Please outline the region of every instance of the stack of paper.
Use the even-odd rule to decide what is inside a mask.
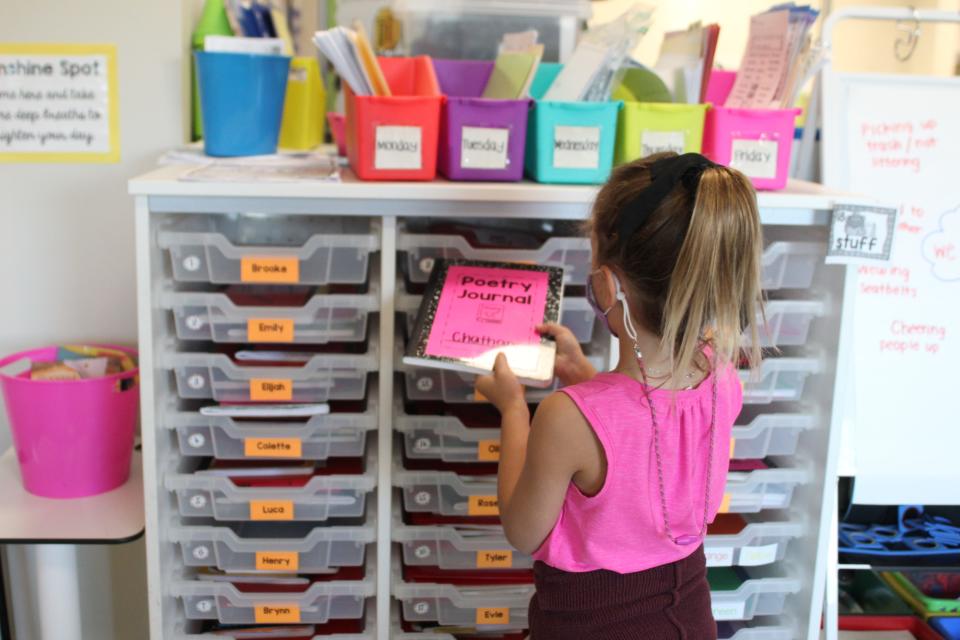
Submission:
[[[359,23],[354,23],[355,29],[340,27],[317,32],[314,37],[314,42],[340,76],[350,87],[356,95],[390,96],[390,90],[378,62],[363,28]]]
[[[637,43],[639,37],[647,31],[652,11],[635,5],[613,22],[594,27],[584,33],[573,53],[544,96],[545,101],[603,101],[608,100],[619,70]]]
[[[725,107],[765,109],[789,107],[794,103],[799,92],[819,66],[820,52],[811,46],[810,29],[820,12],[808,6],[799,6],[791,2],[775,6],[771,10],[752,17],[747,47],[733,87]]]
[[[497,56],[494,67],[483,93],[483,98],[504,99],[519,99],[527,97],[528,92],[543,54],[544,48],[543,44],[536,44],[523,51],[503,51]]]
[[[713,24],[705,26],[696,23],[685,31],[670,32],[665,34],[658,59],[654,69],[666,85],[672,96],[673,102],[694,104],[702,102],[705,96],[719,35],[719,25]]]

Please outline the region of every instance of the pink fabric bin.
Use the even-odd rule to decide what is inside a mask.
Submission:
[[[57,360],[57,347],[49,347],[15,354],[0,360],[0,382],[25,490],[35,495],[54,498],[76,498],[104,493],[122,485],[128,480],[139,406],[139,384],[135,382],[122,390],[120,381],[136,379],[138,369],[107,376],[82,380],[56,381],[31,380],[29,371],[11,375],[1,369],[21,361],[48,362]],[[136,351],[108,345],[97,345],[123,351],[135,357]]]
[[[757,190],[778,190],[785,187],[788,179],[796,116],[801,113],[801,109],[762,110],[717,107],[707,110],[703,142],[703,153],[715,162],[738,169],[750,178]]]

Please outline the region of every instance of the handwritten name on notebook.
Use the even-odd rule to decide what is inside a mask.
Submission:
[[[548,286],[548,273],[540,271],[523,271],[484,267],[450,266],[426,348],[427,355],[457,358],[472,358],[498,346],[522,344],[540,344],[541,340],[534,327],[542,321]]]

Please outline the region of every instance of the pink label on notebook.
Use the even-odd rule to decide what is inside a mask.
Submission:
[[[425,351],[427,355],[454,358],[472,358],[507,345],[526,344],[539,344],[541,339],[535,328],[543,319],[548,289],[548,272],[452,265],[448,270]]]

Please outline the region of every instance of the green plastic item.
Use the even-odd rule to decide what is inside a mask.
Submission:
[[[912,615],[912,608],[872,571],[856,571],[850,584],[847,589],[860,606],[865,614],[882,615]]]
[[[615,157],[615,163],[619,164],[664,151],[672,151],[680,154],[701,151],[707,104],[692,104],[649,102],[625,102],[618,124]]]
[[[882,573],[882,578],[909,604],[913,607],[915,611],[926,619],[933,616],[946,616],[953,617],[960,616],[960,599],[942,598],[931,597],[922,592],[907,576],[900,572]]]
[[[666,85],[658,75],[646,67],[632,67],[625,69],[620,83],[615,88],[611,96],[611,100],[623,100],[627,102],[661,102],[668,103],[672,102],[672,97]]]
[[[745,581],[744,575],[734,567],[714,567],[707,570],[708,574],[707,577],[711,591],[735,591],[740,588]]]
[[[203,50],[205,37],[209,35],[218,35],[231,36],[235,35],[228,19],[224,0],[205,0],[201,16],[192,34],[192,50]],[[200,105],[198,80],[195,66],[196,62],[191,62],[192,88],[191,98],[193,119],[192,140],[200,140],[203,136],[203,131],[201,109]]]

